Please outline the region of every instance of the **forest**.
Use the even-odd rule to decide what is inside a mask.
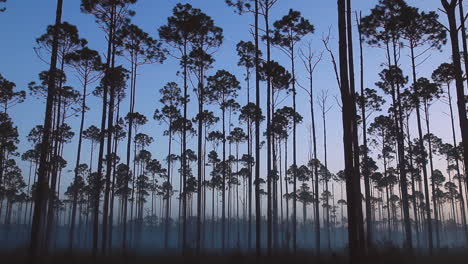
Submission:
[[[1,63],[0,68],[0,258],[7,263],[392,263],[466,263],[468,243],[467,207],[468,183],[468,79],[467,4],[460,0],[339,0],[333,1],[287,0],[139,0],[20,1],[0,0]]]

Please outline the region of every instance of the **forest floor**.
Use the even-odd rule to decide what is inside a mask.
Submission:
[[[255,255],[237,254],[215,254],[203,255],[198,257],[193,255],[185,256],[172,256],[168,255],[164,256],[152,256],[148,254],[143,255],[139,254],[116,254],[109,256],[100,256],[94,259],[89,255],[81,255],[65,253],[58,253],[54,255],[35,260],[34,263],[47,264],[77,264],[100,263],[105,264],[109,263],[116,264],[175,264],[179,263],[196,264],[252,264],[256,263],[267,264],[293,264],[297,263],[306,264],[348,264],[349,260],[343,252],[339,253],[324,253],[319,256],[305,252],[294,254],[281,253],[277,252],[271,256],[262,256],[258,259]],[[358,264],[416,264],[420,263],[429,264],[436,264],[440,263],[449,264],[464,264],[468,263],[468,251],[464,250],[443,249],[431,256],[419,254],[409,255],[398,249],[382,249],[371,254],[365,259]],[[9,264],[22,264],[30,263],[25,250],[16,250],[18,251],[0,252],[0,263]]]

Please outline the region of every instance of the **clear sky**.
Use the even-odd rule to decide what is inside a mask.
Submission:
[[[7,9],[5,13],[0,14],[0,33],[1,37],[0,62],[0,72],[7,79],[16,83],[18,88],[27,90],[27,82],[36,81],[38,72],[47,69],[47,65],[38,58],[33,50],[36,38],[45,32],[46,27],[54,22],[56,0],[9,0],[6,5]],[[136,12],[133,22],[154,37],[157,37],[157,30],[172,13],[172,8],[179,2],[192,4],[213,18],[216,24],[224,29],[224,44],[214,56],[216,61],[209,75],[220,69],[225,69],[235,74],[242,81],[244,70],[238,67],[235,46],[240,40],[252,40],[248,26],[254,20],[251,15],[239,16],[221,0],[193,0],[189,1],[169,0],[139,0],[133,8]],[[177,61],[169,57],[162,65],[147,65],[140,67],[137,85],[136,110],[146,115],[150,121],[142,130],[156,139],[149,149],[160,161],[167,155],[167,139],[162,136],[163,127],[159,126],[152,118],[155,108],[160,107],[158,91],[166,82],[175,81],[181,84],[181,78],[175,74],[179,69]],[[330,29],[332,41],[331,45],[336,51],[336,0],[279,0],[271,13],[271,22],[275,21],[287,13],[289,8],[297,10],[315,26],[315,33],[305,38],[312,41],[315,50],[319,52],[324,50],[321,39]],[[328,104],[334,108],[327,115],[329,166],[333,173],[343,168],[341,113],[335,97],[339,94],[329,55],[325,52],[323,59],[316,70],[314,84],[317,96],[323,91],[328,90],[329,96]],[[80,12],[80,0],[64,0],[63,20],[78,26],[81,36],[89,41],[89,47],[104,53],[106,49],[104,34],[94,22],[94,17]],[[43,124],[44,100],[28,96],[26,102],[16,107],[13,111],[12,116],[19,129],[21,140],[19,147],[21,153],[31,147],[25,138],[34,125]],[[309,104],[305,93],[299,89],[298,110],[304,117],[304,122],[299,128],[298,152],[299,164],[305,163],[308,159],[308,128],[310,124]],[[365,46],[365,87],[375,88],[375,83],[382,68],[381,64],[385,58],[382,50]],[[450,126],[446,104],[439,102],[432,107],[432,132],[446,141],[450,140]],[[430,77],[431,73],[440,63],[450,61],[450,46],[445,46],[442,52],[431,51],[428,60],[418,68],[418,76]],[[76,135],[73,142],[65,147],[65,159],[70,162],[64,177],[62,188],[66,187],[69,183],[76,153]],[[89,102],[90,110],[87,114],[85,127],[99,124],[100,100],[91,96]],[[440,6],[440,0],[409,0],[408,4],[427,10],[437,10]],[[354,0],[353,9],[362,11],[364,17],[369,11],[378,1],[374,0]],[[322,137],[322,122],[317,110],[317,124],[319,159],[323,159]],[[289,68],[289,60],[277,49],[273,48],[272,58]],[[410,62],[405,49],[401,59],[402,67],[406,75],[410,75]],[[298,81],[302,84],[307,85],[304,68],[298,59]],[[73,76],[72,71],[68,71],[69,84],[81,91],[79,84]],[[67,122],[78,133],[78,118],[72,116]],[[82,159],[86,161],[89,154],[89,144],[85,143]],[[241,105],[245,104],[245,88],[238,99]],[[195,99],[192,100],[189,113],[195,113]],[[124,101],[122,115],[125,115],[128,108],[128,101]],[[196,142],[193,138],[188,145],[196,150]],[[445,16],[439,11],[441,23],[446,24]],[[289,98],[285,101],[289,105],[293,99]],[[127,65],[125,59],[118,62]],[[125,155],[121,148],[121,157]],[[440,160],[439,165],[446,166]],[[359,76],[355,80],[359,84]],[[457,122],[457,136],[459,127]]]

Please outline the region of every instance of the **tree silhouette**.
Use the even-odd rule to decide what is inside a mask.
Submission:
[[[223,30],[219,27],[215,25],[213,19],[205,14],[198,11],[194,17],[191,31],[193,46],[192,50],[188,55],[188,67],[197,80],[195,91],[198,99],[198,124],[198,152],[197,185],[198,194],[197,197],[197,231],[196,246],[197,254],[200,254],[201,246],[202,222],[201,224],[202,204],[202,185],[203,161],[202,157],[203,149],[203,118],[201,118],[204,111],[203,106],[207,100],[205,97],[205,78],[206,72],[214,61],[211,55],[212,50],[217,48],[222,44],[223,38]]]
[[[81,0],[81,8],[82,12],[94,15],[97,23],[101,25],[107,35],[107,46],[106,61],[104,69],[105,75],[110,76],[114,73],[113,69],[115,66],[115,56],[117,52],[116,32],[125,24],[129,22],[129,18],[133,16],[135,12],[129,9],[130,5],[136,3],[136,0],[118,0],[114,1],[98,0]],[[102,107],[101,126],[100,130],[103,132],[106,130],[106,121],[108,122],[107,153],[110,157],[112,150],[112,142],[114,103],[116,91],[114,86],[108,86],[104,83],[102,96],[103,102]],[[99,199],[94,199],[95,203],[94,209],[93,240],[93,255],[97,256],[99,225],[98,221],[99,209]],[[107,195],[105,204],[105,218],[106,224],[103,224],[103,228],[102,233],[104,238],[107,238],[107,230],[108,196],[110,177],[111,172],[110,169],[112,163],[109,158],[106,173],[106,193]],[[102,178],[102,173],[104,154],[105,134],[101,132],[98,160],[97,178]],[[107,249],[107,239],[102,239],[102,250],[104,253]],[[122,247],[126,249],[126,232],[123,233],[124,238]],[[95,195],[99,198],[99,193]],[[126,226],[124,223],[124,230]],[[113,83],[109,82],[108,85]]]
[[[445,0],[440,0],[447,16],[449,24],[449,34],[451,42],[453,64],[457,95],[457,105],[459,120],[459,124],[461,132],[463,151],[463,161],[466,165],[468,162],[468,147],[466,143],[468,140],[468,121],[466,115],[467,110],[466,107],[466,97],[463,85],[463,77],[461,65],[460,50],[458,35],[458,28],[456,20],[456,8],[458,1],[452,0],[451,1]],[[462,21],[461,26],[462,29],[464,57],[465,69],[468,69],[467,60],[466,35],[464,21]],[[468,167],[465,166],[465,175],[468,175]],[[463,7],[460,6],[460,11],[463,11]],[[460,1],[459,5],[462,5],[462,1]]]
[[[154,119],[167,124],[168,128],[165,132],[169,138],[168,145],[167,166],[167,182],[165,182],[166,186],[171,186],[171,188],[166,188],[167,192],[165,196],[166,200],[165,231],[164,239],[164,243],[166,250],[168,247],[169,239],[169,235],[170,201],[170,189],[172,188],[171,167],[171,159],[169,158],[172,154],[173,121],[181,117],[180,109],[180,105],[183,103],[183,99],[181,95],[181,90],[176,83],[170,82],[160,89],[161,98],[160,101],[164,106],[160,110],[156,108],[154,115]]]
[[[33,218],[31,230],[30,249],[30,259],[32,260],[39,255],[39,251],[43,237],[43,216],[45,212],[44,208],[48,189],[47,176],[48,170],[47,157],[49,153],[50,145],[50,134],[52,125],[52,121],[49,117],[52,115],[53,100],[55,96],[56,76],[59,39],[59,32],[57,28],[61,23],[63,0],[57,0],[57,6],[55,22],[55,27],[53,31],[53,38],[49,72],[51,73],[48,80],[47,100],[43,127],[44,131],[41,144],[42,149],[41,149],[38,173],[37,187]]]
[[[97,26],[85,30],[103,38],[107,47],[102,55],[92,46],[96,38],[82,39],[82,23],[62,22],[62,0],[57,0],[56,21],[29,44],[45,67],[28,86],[30,97],[7,72],[0,74],[0,214],[8,247],[15,248],[29,242],[30,262],[40,262],[46,258],[55,258],[64,244],[69,255],[90,254],[94,259],[112,257],[118,248],[127,256],[132,251],[162,248],[182,257],[211,258],[216,251],[243,256],[255,250],[257,263],[265,256],[288,257],[294,263],[300,248],[304,256],[324,257],[321,248],[347,251],[351,262],[366,262],[373,253],[384,253],[390,247],[402,247],[401,252],[393,251],[396,259],[426,251],[431,256],[441,255],[434,248],[454,248],[468,241],[466,206],[466,98],[464,69],[468,69],[465,17],[462,0],[441,0],[439,13],[413,6],[406,0],[378,0],[370,9],[352,13],[352,0],[337,0],[338,29],[334,37],[331,30],[321,39],[332,64],[322,69],[322,53],[310,38],[315,30],[299,4],[296,11],[282,6],[278,0],[225,0],[235,13],[252,15],[248,35],[223,43],[225,33],[216,20],[209,16],[210,7],[201,10],[189,4],[176,4],[157,28],[157,38],[144,31],[140,20],[133,19],[136,0],[80,0],[81,12],[91,15]],[[173,58],[153,78],[158,84],[152,121],[137,96],[148,96],[146,64],[158,68],[167,58]],[[340,94],[336,99],[341,111],[341,126],[337,127],[329,87],[316,87],[315,80],[324,81],[330,73],[335,75]],[[40,124],[33,121],[39,112],[30,111],[34,103],[44,103],[44,119]],[[451,61],[433,65],[445,52],[449,36]],[[355,71],[353,43],[358,39],[360,72]],[[333,140],[342,132],[343,161]],[[383,51],[381,60],[368,53],[376,47]],[[218,68],[224,63],[240,70],[242,81],[234,70]],[[297,65],[298,56],[305,72],[301,82]],[[456,90],[457,114],[452,105],[453,85]],[[308,127],[300,126],[308,110],[310,123]],[[5,11],[5,0],[0,0],[0,12]],[[457,138],[457,115],[462,140]],[[297,204],[303,209],[298,223]],[[166,80],[172,72],[178,78]],[[316,123],[317,103],[320,122]],[[255,96],[251,90],[255,78]],[[305,91],[302,97],[296,86]]]
[[[96,81],[100,76],[100,72],[102,65],[101,59],[98,52],[85,47],[85,48],[69,53],[65,56],[65,62],[73,67],[80,78],[83,88],[81,106],[81,117],[79,134],[78,138],[77,155],[75,169],[75,177],[74,181],[83,180],[78,178],[78,168],[80,164],[82,142],[85,118],[85,114],[87,110],[86,100],[88,93],[87,89],[90,84]],[[73,203],[72,214],[72,218],[70,226],[70,243],[69,248],[72,249],[74,240],[74,231],[78,197],[78,191],[82,190],[79,188],[69,188],[70,192],[72,195]],[[80,183],[76,182],[73,186],[77,186]]]
[[[0,102],[3,112],[3,113],[7,114],[9,109],[20,103],[24,102],[26,95],[25,91],[21,90],[22,91],[14,91],[16,84],[7,80],[0,74]]]
[[[290,9],[289,13],[273,24],[274,28],[273,35],[271,40],[273,45],[280,47],[291,60],[292,87],[293,101],[293,108],[296,112],[296,79],[295,64],[296,44],[305,36],[314,32],[314,26],[309,21],[302,17],[300,12]],[[297,232],[295,228],[296,214],[296,201],[295,203],[296,196],[294,196],[293,211],[293,246],[296,251],[296,234]],[[294,123],[293,130],[293,165],[297,167],[296,141],[297,143],[296,134],[296,127]],[[317,221],[316,234],[316,242],[318,253],[320,249],[320,227]],[[318,218],[318,213],[319,209],[318,204],[316,204],[315,214]],[[294,180],[293,187],[294,191],[297,188]]]
[[[172,55],[180,60],[181,65],[183,69],[183,95],[184,101],[183,118],[187,119],[188,87],[188,76],[189,58],[190,54],[194,55],[198,53],[196,57],[198,62],[198,70],[202,69],[202,71],[197,73],[199,77],[199,83],[202,83],[204,72],[206,60],[206,49],[219,46],[222,40],[222,30],[214,25],[212,19],[200,11],[200,9],[194,8],[189,4],[177,4],[173,11],[173,16],[169,17],[167,24],[159,28],[159,32],[160,38],[166,42],[170,47],[176,51],[179,55]],[[186,237],[187,230],[186,223],[186,213],[187,201],[185,196],[183,196],[183,232],[182,241],[184,250],[187,246]],[[184,131],[182,141],[182,153],[187,149],[186,142],[186,131]],[[187,179],[186,171],[183,172],[183,192],[185,192],[185,183]],[[187,166],[184,158],[182,161],[182,167],[184,171]],[[198,93],[199,98],[202,93]],[[204,111],[199,109],[199,113]],[[168,51],[172,54],[175,52]]]
[[[452,102],[451,84],[455,79],[455,70],[452,64],[446,63],[442,63],[438,68],[434,70],[431,76],[434,81],[440,85],[446,85],[448,99],[448,103],[450,112],[453,146],[457,146],[456,137],[454,117]],[[460,209],[462,216],[462,225],[464,226],[464,230],[466,238],[468,239],[468,227],[466,221],[465,201],[463,195],[462,187],[462,183],[460,177],[458,177],[459,183],[460,205]],[[457,175],[461,175],[460,169],[461,170],[458,158],[454,158]],[[450,148],[445,151],[447,155],[451,152]]]
[[[210,103],[215,104],[219,106],[222,112],[222,118],[223,150],[223,155],[222,162],[223,166],[226,166],[226,130],[225,126],[226,114],[226,110],[229,106],[229,100],[237,96],[237,91],[240,89],[239,82],[235,76],[228,72],[224,70],[218,70],[215,75],[208,77],[208,81],[206,94],[208,98]],[[225,212],[226,200],[225,202],[226,169],[228,169],[224,167],[222,177],[222,233],[221,231],[222,239],[222,248],[226,247],[225,246]]]
[[[116,33],[116,40],[119,51],[131,64],[130,77],[130,102],[128,120],[127,155],[127,166],[130,166],[131,153],[130,149],[133,132],[133,113],[135,113],[136,91],[137,76],[138,72],[138,67],[146,64],[161,63],[165,60],[165,56],[161,47],[161,43],[149,36],[149,34],[145,32],[137,26],[133,24],[124,24]],[[123,225],[126,225],[125,220]],[[125,239],[125,233],[124,235],[124,241]]]
[[[338,5],[339,48],[340,87],[342,105],[343,139],[344,148],[345,168],[344,172],[346,179],[346,186],[348,217],[348,236],[350,251],[350,255],[351,261],[358,261],[364,254],[363,244],[364,246],[362,226],[362,213],[360,197],[359,171],[356,167],[355,159],[356,149],[352,149],[355,142],[357,131],[353,130],[353,119],[356,115],[355,103],[353,99],[354,92],[351,88],[350,82],[354,79],[353,73],[349,68],[353,63],[351,57],[348,57],[352,43],[348,43],[347,36],[347,25],[350,29],[349,20],[350,22],[350,1],[339,0]],[[348,8],[348,20],[346,13],[346,8]]]

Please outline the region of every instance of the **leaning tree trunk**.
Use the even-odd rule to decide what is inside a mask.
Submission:
[[[104,153],[105,138],[107,111],[107,105],[108,89],[107,85],[104,85],[103,90],[103,101],[101,123],[100,144],[99,149],[98,160],[97,179],[94,184],[93,203],[94,203],[93,210],[93,239],[92,254],[94,258],[97,256],[98,247],[99,231],[99,212],[100,190],[100,182],[102,178],[102,174]],[[111,12],[111,19],[109,31],[108,35],[108,44],[107,59],[105,67],[106,72],[110,70],[111,64],[112,51],[114,35],[114,12]],[[114,11],[114,8],[111,9]]]
[[[456,169],[458,177],[459,188],[460,198],[459,196],[460,202],[460,212],[461,210],[462,223],[465,235],[465,243],[468,244],[468,229],[467,225],[466,220],[465,201],[463,195],[463,190],[462,186],[463,184],[460,169],[459,159],[455,158]],[[453,142],[453,146],[455,147],[457,146],[454,117],[452,103],[451,88],[449,84],[447,88],[448,90],[448,97],[450,113],[451,121],[452,136]]]
[[[112,165],[114,157],[112,155],[112,142],[114,131],[114,119],[115,97],[115,88],[112,83],[110,86],[110,92],[109,96],[110,98],[108,114],[107,135],[107,146],[106,171],[105,184],[104,199],[102,223],[102,237],[101,241],[102,245],[102,254],[106,253],[107,248],[108,234],[108,225],[113,223],[108,223],[109,206],[110,190],[112,170]],[[112,45],[111,43],[112,51],[111,68],[113,71],[115,64],[115,45],[112,38]],[[115,7],[113,7],[113,13],[115,13]]]
[[[452,47],[452,56],[455,73],[455,77],[457,94],[457,101],[459,121],[462,136],[463,156],[465,167],[465,175],[468,175],[468,121],[466,116],[467,112],[466,107],[466,101],[463,82],[463,75],[461,67],[461,61],[458,34],[458,29],[456,21],[456,14],[455,10],[457,2],[456,0],[451,0],[450,3],[446,0],[441,0],[443,6],[446,12],[449,24],[449,30]],[[465,69],[468,70],[468,63],[466,60],[468,57],[466,45],[466,34],[463,22],[461,26],[462,30],[465,64]]]
[[[79,134],[77,152],[77,156],[75,165],[74,186],[76,188],[78,177],[78,168],[80,164],[82,141],[84,125],[86,108],[86,104],[87,82],[87,76],[85,76],[83,89],[82,102],[81,117]],[[78,190],[75,189],[73,192],[73,201],[71,217],[70,231],[69,250],[73,249],[74,238],[74,234],[75,222],[77,206]]]
[[[462,132],[462,138],[464,154],[465,175],[468,175],[468,121],[466,115],[466,102],[467,100],[463,91],[465,90],[458,88],[463,86],[462,82],[461,85],[457,85],[457,90],[458,104],[460,123],[461,128]],[[468,73],[468,56],[467,37],[465,25],[466,16],[463,10],[463,0],[459,0],[459,6],[461,25],[460,24],[462,36],[463,56],[465,69],[465,73]],[[450,28],[452,28],[452,24],[454,24],[454,28],[456,28],[456,22],[452,23],[449,17]],[[461,69],[460,70],[456,69],[457,75],[462,75]],[[456,40],[452,38],[452,30],[450,30],[450,36],[452,41]],[[455,42],[452,42],[452,49],[454,52],[453,43]],[[459,65],[461,64],[460,59],[458,59],[459,63]],[[458,57],[460,57],[460,53],[457,53]],[[455,58],[453,58],[455,64]],[[467,240],[468,238],[468,232],[467,234]],[[457,47],[457,52],[459,49]],[[455,18],[455,14],[453,17]],[[468,78],[467,83],[468,85]]]
[[[57,0],[56,16],[52,46],[51,59],[49,73],[46,107],[43,127],[44,131],[42,138],[38,176],[36,195],[31,231],[30,248],[30,259],[33,264],[36,261],[41,249],[41,243],[43,232],[43,217],[45,213],[45,205],[47,199],[48,187],[47,175],[49,170],[47,158],[49,154],[51,133],[52,121],[51,117],[55,92],[58,49],[58,37],[59,39],[58,25],[61,23],[63,0]]]

